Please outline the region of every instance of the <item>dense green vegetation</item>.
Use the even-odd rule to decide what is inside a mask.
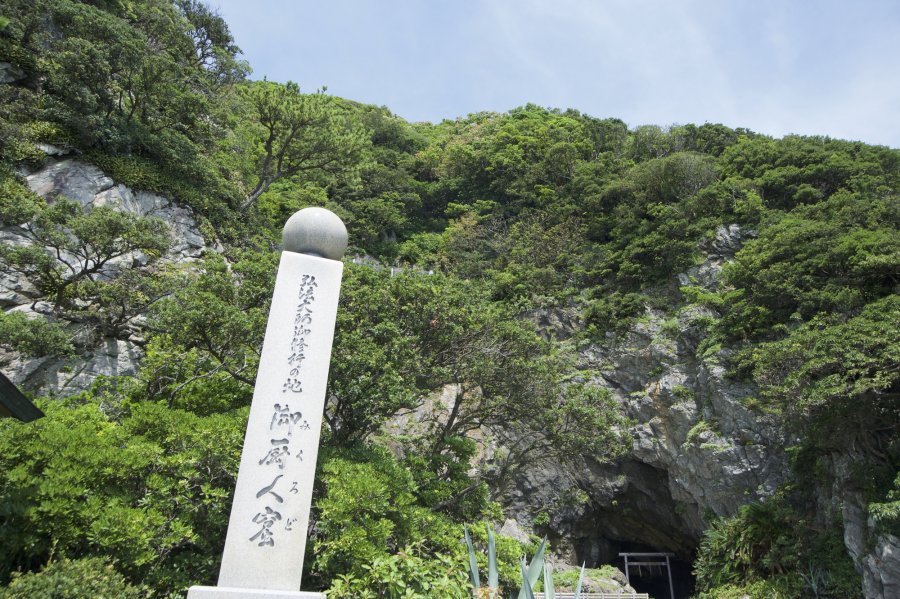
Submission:
[[[343,217],[351,234],[351,250],[403,271],[347,264],[337,331],[305,583],[343,597],[467,597],[462,522],[497,521],[497,499],[512,476],[545,457],[613,459],[628,449],[627,423],[608,396],[587,384],[570,346],[621,332],[650,306],[673,308],[697,302],[714,310],[700,353],[725,362],[734,377],[755,383],[760,391],[750,407],[782,416],[792,438],[798,479],[772,499],[709,526],[696,566],[703,596],[805,596],[814,584],[848,597],[860,588],[830,514],[822,514],[812,495],[832,482],[825,458],[850,446],[862,457],[858,484],[881,531],[899,527],[900,335],[900,151],[853,142],[793,135],[779,140],[715,124],[628,128],[623,121],[528,105],[503,114],[481,113],[433,125],[407,123],[387,110],[267,81],[250,82],[226,24],[198,0],[9,0],[0,13],[0,61],[11,65],[14,81],[0,87],[0,224],[36,244],[0,246],[0,267],[29,275],[51,306],[43,318],[0,312],[0,349],[30,355],[76,355],[104,336],[127,338],[138,315],[145,358],[137,376],[99,381],[87,394],[38,400],[48,417],[27,426],[0,421],[0,579],[10,595],[38,593],[63,579],[80,581],[67,597],[168,595],[215,578],[274,275],[280,227],[292,212],[309,205],[324,205]],[[126,185],[170,196],[196,210],[205,235],[224,246],[191,266],[159,264],[170,243],[164,222],[62,199],[48,202],[30,193],[15,171],[46,160],[36,142],[63,146]],[[703,259],[718,227],[735,223],[751,238],[725,268],[719,289],[673,288],[672,277]],[[585,330],[567,345],[545,340],[521,316],[527,309],[574,305],[584,317]],[[501,585],[517,585],[519,543],[500,538]],[[383,426],[393,415],[421,412],[421,426],[390,436]],[[445,390],[446,411],[422,412],[431,393]],[[139,265],[119,259],[136,251],[146,257]],[[505,449],[485,458],[486,439]]]

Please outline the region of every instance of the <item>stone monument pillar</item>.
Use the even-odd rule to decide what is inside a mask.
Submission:
[[[187,599],[324,599],[323,593],[299,592],[331,352],[343,265],[340,259],[347,245],[347,231],[339,217],[323,208],[306,208],[293,215],[284,226],[282,251],[254,392],[217,587],[191,587]]]

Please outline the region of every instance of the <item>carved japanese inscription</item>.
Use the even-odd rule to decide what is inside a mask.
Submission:
[[[307,529],[331,348],[333,337],[342,264],[338,261],[285,252],[280,265],[256,383],[219,581],[219,586],[294,590],[298,588]]]

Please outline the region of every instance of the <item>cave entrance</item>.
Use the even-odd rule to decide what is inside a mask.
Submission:
[[[618,556],[624,560],[624,570],[627,582],[631,585],[632,572],[636,569],[637,578],[640,578],[643,573],[644,569],[648,569],[653,578],[660,578],[664,576],[668,583],[668,599],[675,599],[674,585],[671,564],[671,560],[675,555],[672,553],[620,553]],[[659,575],[655,574],[656,570],[659,570]]]
[[[647,593],[655,599],[686,599],[694,593],[694,578],[691,563],[680,559],[676,554],[665,552],[654,552],[645,548],[641,548],[636,551],[631,551],[620,553],[616,564],[626,575],[628,583],[638,592]]]
[[[624,574],[626,570],[623,554],[641,554],[668,555],[675,599],[687,599],[695,593],[695,579],[692,562],[694,554],[694,548],[679,550],[679,548],[662,544],[653,545],[631,540],[624,540],[599,535],[588,537],[582,537],[579,543],[575,545],[572,563],[586,562],[589,567],[599,567],[605,563],[614,566]],[[647,593],[655,599],[669,599],[671,596],[668,573],[665,566],[638,566],[633,562],[654,561],[665,561],[665,556],[661,559],[646,559],[629,557],[629,584],[639,593]],[[624,575],[620,582],[625,582]]]

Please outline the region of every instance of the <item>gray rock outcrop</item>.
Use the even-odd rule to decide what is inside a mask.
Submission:
[[[50,202],[61,196],[75,200],[87,209],[100,206],[108,206],[138,215],[159,218],[168,224],[172,240],[168,253],[161,258],[163,262],[182,263],[196,260],[210,248],[201,232],[198,221],[191,209],[161,195],[132,189],[115,181],[96,166],[71,158],[51,161],[41,168],[25,176],[28,188]],[[76,356],[63,358],[28,358],[14,354],[1,356],[5,371],[15,383],[27,389],[50,395],[67,395],[87,389],[100,376],[134,375],[144,354],[140,346],[140,323],[127,327],[122,338],[110,337],[95,339],[90,335],[83,335],[78,324],[61,322],[78,342]],[[48,307],[40,305],[41,292],[25,275],[12,271],[0,272],[0,309],[21,311],[32,317],[53,318]],[[0,244],[29,244],[28,239],[8,228],[0,230]],[[130,265],[144,265],[148,257],[137,253],[116,260]],[[55,147],[41,148],[51,157],[66,152]]]
[[[900,538],[889,534],[884,534],[876,536],[874,549],[862,557],[863,579],[863,590],[867,599],[886,599],[900,597]]]
[[[791,475],[784,447],[794,444],[777,420],[751,408],[755,388],[728,378],[722,365],[723,350],[704,346],[705,326],[714,315],[702,306],[689,305],[674,312],[647,307],[643,316],[623,334],[608,333],[604,341],[590,343],[579,348],[580,365],[593,374],[592,383],[609,390],[634,423],[630,431],[633,440],[631,452],[613,464],[599,464],[586,455],[574,467],[551,463],[537,466],[518,479],[506,502],[507,513],[518,519],[521,527],[549,534],[556,550],[571,562],[611,562],[624,550],[670,551],[689,562],[710,516],[731,516],[744,504],[766,498]],[[828,467],[832,486],[818,491],[822,514],[840,514],[837,521],[821,522],[821,526],[842,526],[845,546],[863,579],[863,591],[867,599],[886,599],[900,596],[900,538],[877,532],[867,517],[866,503],[850,483],[852,467],[860,458],[849,454],[835,457]],[[698,286],[710,291],[718,288],[721,270],[753,233],[732,225],[719,227],[703,262],[674,277],[668,291],[673,294],[678,286]],[[527,315],[548,338],[569,339],[582,327],[573,309],[537,310]]]
[[[25,74],[21,68],[8,62],[0,62],[0,84],[14,83],[24,78]]]
[[[70,158],[51,163],[26,177],[27,184],[32,191],[49,201],[61,196],[75,200],[85,207],[108,206],[137,215],[159,218],[169,224],[173,240],[168,256],[168,260],[181,262],[199,257],[208,246],[200,231],[196,217],[190,209],[161,195],[142,191],[135,191],[122,184],[118,184],[96,166]]]
[[[613,465],[599,464],[586,455],[579,469],[548,464],[519,482],[507,507],[525,523],[544,511],[559,547],[567,545],[573,559],[609,561],[620,547],[631,544],[673,552],[689,560],[706,525],[704,517],[731,515],[743,504],[770,495],[787,476],[787,462],[783,449],[785,439],[777,423],[745,407],[745,399],[753,395],[753,389],[727,379],[716,352],[698,353],[711,314],[706,308],[690,305],[674,313],[651,308],[623,335],[608,334],[604,341],[587,344],[579,350],[580,365],[593,374],[591,382],[608,390],[633,422],[631,453]],[[723,264],[739,249],[746,234],[734,225],[720,228],[704,262],[677,276],[678,282],[714,289]],[[571,337],[579,325],[566,310],[529,315],[549,335],[563,339]]]

